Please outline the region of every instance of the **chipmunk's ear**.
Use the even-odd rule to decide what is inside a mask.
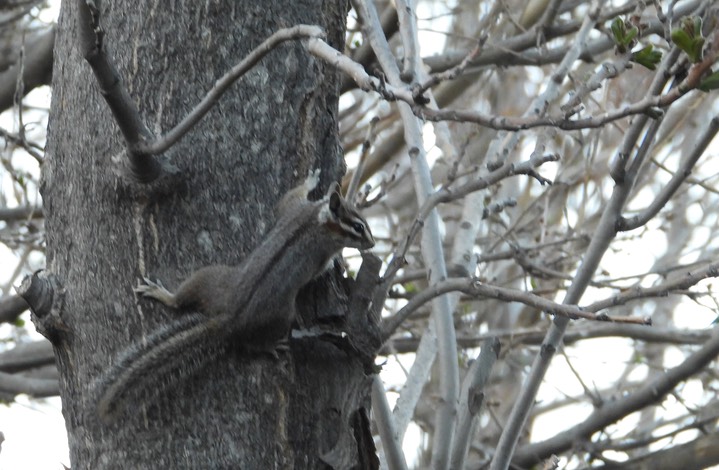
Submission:
[[[341,196],[341,189],[340,185],[337,181],[333,181],[330,185],[327,191],[326,195],[330,196],[334,193],[336,193]]]
[[[342,197],[340,193],[340,186],[338,182],[333,182],[330,186],[327,193],[329,196],[329,207],[332,213],[337,214],[340,209],[342,205]]]

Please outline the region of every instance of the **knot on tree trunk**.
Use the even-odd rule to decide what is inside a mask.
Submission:
[[[65,292],[57,277],[43,270],[39,270],[32,274],[25,277],[20,286],[16,289],[19,296],[25,300],[31,309],[31,317],[36,327],[37,331],[53,343],[57,344],[61,337],[66,335],[68,331],[67,326],[61,317]]]

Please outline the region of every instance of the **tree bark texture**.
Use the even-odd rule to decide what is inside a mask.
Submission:
[[[91,385],[125,347],[144,338],[178,315],[155,303],[136,299],[132,289],[141,275],[159,279],[174,290],[192,271],[209,264],[238,264],[273,226],[275,204],[286,190],[303,180],[310,168],[322,168],[317,197],[345,171],[337,133],[338,73],[310,57],[299,43],[286,43],[268,55],[221,99],[204,120],[164,155],[178,170],[149,185],[134,184],[122,172],[123,142],[117,126],[96,87],[92,72],[77,50],[78,4],[69,0],[62,3],[55,48],[52,104],[42,185],[47,234],[47,270],[62,289],[55,292],[57,313],[43,328],[52,341],[61,375],[61,395],[69,439],[72,468],[372,468],[376,463],[368,426],[370,380],[366,374],[367,363],[334,343],[316,338],[290,341],[290,354],[276,358],[232,353],[177,384],[153,401],[136,403],[113,425],[102,424],[95,414]],[[333,46],[343,49],[347,3],[332,0],[284,1],[175,1],[170,4],[142,1],[101,2],[100,12],[105,44],[150,130],[161,135],[182,119],[221,75],[275,30],[301,23],[321,25]],[[312,321],[321,318],[340,319],[352,315],[350,282],[325,275],[301,294],[299,309]]]

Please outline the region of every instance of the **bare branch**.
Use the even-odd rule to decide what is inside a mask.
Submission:
[[[644,455],[621,462],[620,467],[612,463],[604,466],[592,467],[598,470],[617,470],[621,468],[629,469],[633,468],[638,469],[642,468],[656,470],[674,470],[678,468],[687,469],[704,469],[709,468],[719,463],[719,433],[712,433],[707,435],[701,435],[692,441],[676,445]]]
[[[538,443],[526,445],[518,450],[512,463],[521,467],[528,467],[555,453],[568,449],[580,439],[586,439],[596,432],[637,410],[660,400],[670,392],[679,383],[688,379],[711,363],[719,353],[719,334],[715,331],[709,341],[697,351],[692,354],[680,365],[668,370],[635,391],[609,402],[605,402],[602,407],[593,412],[586,420],[550,439]]]
[[[363,142],[358,162],[346,191],[346,196],[347,200],[352,201],[356,203],[355,199],[364,171],[364,165],[375,139],[375,133],[376,125],[379,120],[380,119],[376,116],[372,118],[368,127],[366,136]]]
[[[218,101],[223,94],[241,77],[255,66],[263,57],[283,43],[292,40],[311,38],[318,39],[325,36],[323,30],[317,26],[307,25],[299,25],[292,27],[278,30],[249,53],[245,58],[219,79],[198,105],[178,124],[163,136],[154,141],[138,146],[136,151],[153,155],[164,152],[178,141],[197,124]]]
[[[476,298],[491,298],[504,301],[521,303],[528,306],[536,308],[548,314],[562,316],[568,319],[582,319],[611,322],[641,324],[646,325],[651,323],[650,319],[630,316],[611,316],[594,313],[604,308],[608,308],[610,305],[595,309],[557,303],[532,293],[485,284],[476,279],[460,278],[451,278],[426,288],[416,295],[401,309],[394,315],[383,320],[383,336],[386,341],[406,318],[431,299],[449,292],[461,292]],[[666,291],[660,289],[656,295],[666,295]],[[603,305],[621,297],[617,296],[611,300],[603,302]]]
[[[477,423],[477,416],[484,399],[484,387],[488,383],[491,371],[500,354],[500,343],[498,337],[489,337],[482,345],[479,355],[470,368],[464,381],[460,398],[460,405],[455,434],[457,437],[453,445],[450,462],[450,468],[457,469],[464,469],[467,452],[474,436]]]
[[[11,322],[15,321],[17,317],[28,309],[28,305],[22,297],[15,295],[10,295],[0,299],[0,323]]]
[[[481,52],[484,45],[488,38],[486,34],[479,38],[478,43],[458,65],[443,72],[434,74],[420,84],[413,86],[413,95],[416,100],[431,88],[445,81],[453,80],[462,75],[469,65]]]
[[[398,30],[398,18],[396,9],[392,3],[388,3],[381,15],[380,21],[383,33],[387,39],[391,38]],[[364,67],[369,68],[372,62],[376,59],[371,46],[365,41],[359,48],[352,52],[352,59]],[[346,92],[354,88],[357,84],[348,76],[343,76],[340,89],[341,94]]]
[[[52,75],[53,49],[55,34],[55,28],[53,27],[32,40],[27,46],[22,73],[23,91],[27,93],[39,86],[49,84]],[[18,76],[20,72],[20,63],[15,65],[0,73],[0,111],[9,109],[13,104]]]
[[[331,65],[344,72],[353,79],[360,89],[364,91],[375,91],[381,95],[384,100],[391,101],[400,100],[412,105],[416,104],[417,102],[408,87],[394,85],[369,75],[362,66],[345,55],[335,49],[318,37],[314,37],[307,41],[307,48],[310,53]]]
[[[55,360],[51,344],[46,340],[40,340],[35,342],[21,343],[11,349],[0,353],[0,371],[8,373],[14,373],[26,371],[40,367],[47,366],[55,366]]]
[[[543,12],[539,22],[537,25],[537,29],[543,32],[543,31],[551,26],[555,19],[559,11],[559,8],[562,3],[562,0],[551,0],[546,2],[545,3],[545,8]],[[526,27],[525,23],[522,25]],[[526,11],[523,13],[527,13]]]
[[[404,265],[407,252],[424,225],[426,218],[435,208],[439,203],[447,203],[461,198],[469,194],[489,187],[509,177],[517,175],[528,175],[539,179],[542,184],[550,182],[536,173],[535,168],[547,162],[558,161],[558,155],[546,155],[517,164],[504,163],[486,176],[476,178],[456,188],[443,187],[429,195],[421,206],[409,231],[402,244],[396,251],[385,272],[383,279],[388,282],[392,280],[397,273]]]
[[[244,59],[217,81],[215,85],[195,108],[178,124],[163,136],[156,138],[145,125],[134,102],[127,91],[121,78],[104,47],[104,34],[99,23],[99,12],[93,0],[79,0],[80,47],[87,61],[91,66],[102,92],[125,139],[131,174],[141,182],[148,183],[154,180],[161,174],[161,164],[151,157],[167,150],[178,141],[198,123],[217,102],[233,83],[248,71],[268,53],[284,42],[298,39],[323,37],[323,32],[318,26],[299,25],[277,31],[249,53]]]
[[[545,52],[537,50],[537,31],[531,30],[524,33],[486,45],[481,54],[471,62],[467,72],[473,72],[477,69],[488,66],[543,65],[560,62],[567,52],[573,45],[572,41]],[[424,58],[423,62],[434,74],[458,66],[470,51],[457,50],[452,52],[446,52],[439,55]],[[581,27],[583,20],[573,20],[566,23],[558,24],[545,28],[543,32],[546,41],[576,33]],[[588,43],[585,52],[587,56],[592,57],[612,49],[614,45],[613,40],[607,36],[603,36]],[[636,2],[628,2],[616,8],[604,10],[597,20],[600,24],[630,12],[636,8]],[[702,4],[703,0],[692,0],[679,4],[675,10],[676,18],[693,13]],[[654,34],[663,34],[664,25],[657,19],[650,19],[643,31],[645,35]],[[533,48],[530,52],[521,52]]]
[[[664,297],[675,291],[686,289],[695,285],[702,280],[707,278],[719,276],[719,263],[714,263],[704,268],[693,272],[687,272],[684,276],[650,288],[635,287],[618,295],[601,301],[595,302],[585,307],[585,309],[595,312],[604,309],[625,304],[633,300],[645,298],[649,298]]]
[[[568,119],[562,116],[532,117],[512,117],[491,115],[470,110],[461,110],[451,109],[433,110],[417,106],[413,108],[419,117],[431,121],[440,121],[445,120],[461,122],[471,122],[479,125],[497,130],[517,131],[540,127],[553,127],[564,130],[576,130],[602,127],[608,123],[630,116],[642,114],[652,117],[658,117],[664,112],[660,109],[672,104],[690,90],[685,88],[683,92],[677,87],[665,95],[649,97],[620,109],[608,111],[601,115],[578,119]]]
[[[657,117],[663,113],[662,109],[670,105],[690,91],[695,90],[715,60],[719,47],[715,44],[708,52],[702,62],[692,66],[686,78],[680,85],[673,88],[666,94],[648,97],[640,101],[622,108],[608,111],[601,115],[578,119],[569,119],[567,115],[563,116],[528,116],[518,117],[496,116],[470,110],[443,109],[435,110],[416,105],[412,106],[414,111],[421,118],[431,121],[442,121],[446,120],[462,122],[470,122],[493,129],[514,131],[540,127],[553,127],[565,130],[575,130],[601,127],[608,123],[634,115],[645,114],[651,117]],[[645,33],[661,32],[661,23],[657,19],[646,27]],[[616,75],[617,70],[605,67],[599,77]],[[572,113],[576,101],[571,101],[566,105],[567,112]],[[599,87],[599,82],[588,83],[587,87],[594,88]],[[682,5],[682,11],[691,11],[691,9],[684,10],[689,5]],[[626,65],[626,59],[619,67],[623,69]],[[578,99],[581,94],[573,99]]]
[[[372,407],[374,418],[382,443],[387,465],[389,470],[407,470],[407,464],[403,453],[400,439],[394,425],[394,420],[386,397],[386,393],[382,382],[378,375],[375,375],[372,382]]]
[[[456,336],[452,315],[452,307],[448,296],[440,296],[433,301],[433,322],[436,328],[436,346],[432,347],[433,343],[431,331],[423,339],[430,343],[430,348],[438,352],[438,366],[440,378],[439,392],[441,399],[436,411],[434,442],[434,451],[432,455],[432,467],[439,470],[447,467],[452,444],[457,402],[459,394],[459,372],[456,345]],[[410,149],[409,154],[417,203],[421,206],[434,189],[424,147],[422,128],[409,105],[400,102],[398,106],[404,128],[405,142]],[[402,83],[399,70],[382,31],[374,5],[369,0],[358,0],[355,6],[363,22],[363,31],[374,51],[383,70],[391,84],[398,86]],[[431,286],[447,277],[447,272],[440,228],[440,219],[436,210],[432,210],[427,215],[424,226],[421,249],[425,264],[431,269],[429,280]],[[407,34],[410,40],[415,42],[414,46],[405,45],[405,50],[418,51],[416,35]],[[413,76],[421,80],[424,74],[419,68],[412,71]],[[427,368],[422,368],[420,372],[426,378]],[[409,16],[409,21],[415,21],[415,17]],[[404,434],[404,429],[400,429],[400,433]]]
[[[27,207],[5,208],[0,208],[0,220],[7,222],[13,222],[41,218],[43,217],[43,212],[41,207],[37,207],[25,206]]]
[[[149,154],[139,152],[135,150],[144,140],[152,140],[153,136],[144,123],[134,102],[130,96],[113,62],[106,52],[104,44],[104,34],[99,23],[99,11],[93,0],[77,0],[78,4],[79,23],[79,46],[82,54],[91,67],[100,88],[103,97],[107,103],[122,133],[126,143],[130,174],[139,181],[147,183],[156,179],[161,173],[160,163]]]
[[[639,214],[627,219],[623,217],[618,221],[618,230],[623,231],[633,230],[642,226],[654,217],[667,203],[681,185],[690,175],[693,167],[702,155],[719,130],[719,116],[715,116],[710,121],[705,131],[701,136],[690,153],[682,161],[678,169],[667,184],[663,186],[659,194],[654,198],[649,206]]]
[[[0,137],[3,137],[7,141],[12,143],[22,148],[40,164],[44,161],[44,157],[38,152],[44,150],[36,144],[29,142],[26,138],[23,131],[17,134],[17,135],[9,132],[4,129],[0,128]]]
[[[396,0],[396,5],[398,17],[400,33],[404,50],[403,67],[399,77],[406,83],[413,83],[416,78],[415,72],[419,69],[419,45],[416,39],[417,35],[416,12],[412,0]]]
[[[665,95],[648,97],[633,104],[595,116],[577,119],[570,119],[565,116],[538,116],[534,115],[515,117],[491,115],[472,110],[444,109],[432,109],[423,105],[427,103],[421,94],[429,88],[443,80],[456,78],[466,67],[472,55],[480,51],[479,46],[473,50],[457,68],[436,76],[411,89],[395,87],[367,74],[362,66],[320,40],[308,40],[308,51],[348,74],[363,91],[375,91],[388,101],[400,100],[410,105],[417,116],[428,121],[446,121],[469,122],[497,130],[517,131],[540,127],[552,127],[564,130],[576,130],[602,127],[608,123],[634,115],[643,114],[653,117],[658,117],[663,113],[662,109],[670,105],[690,91],[694,90],[699,84],[699,73],[705,71],[705,66],[700,67],[696,72],[686,79],[685,84],[674,88]]]
[[[5,393],[13,395],[22,394],[27,394],[34,397],[46,397],[59,395],[59,381],[55,379],[44,379],[25,377],[14,374],[9,374],[4,372],[0,372],[0,393]]]
[[[573,328],[568,329],[563,338],[563,344],[570,345],[580,341],[613,337],[621,337],[644,342],[683,345],[702,345],[710,338],[710,330],[680,330],[672,328],[663,328],[654,326],[648,329],[645,325],[639,325],[623,323],[582,323]],[[524,344],[529,345],[541,345],[545,336],[546,328],[533,328],[529,329],[494,330],[487,333],[474,336],[458,335],[458,345],[464,348],[477,348],[488,338],[496,336],[511,347]],[[397,336],[388,340],[380,351],[379,355],[399,354],[415,352],[420,340],[416,338]]]
[[[536,394],[552,359],[561,342],[561,338],[569,322],[568,317],[555,317],[540,352],[536,357],[531,370],[522,387],[498,442],[496,453],[490,466],[490,470],[504,470],[508,468],[517,442],[535,399]],[[595,234],[563,303],[568,304],[577,304],[580,299],[610,242],[616,234],[615,221],[627,198],[632,184],[626,181],[616,185],[609,203],[605,208]],[[634,140],[644,126],[646,119],[639,118],[634,124],[625,137],[623,147],[627,149],[625,155],[633,148]],[[589,14],[579,35],[587,36],[592,25]],[[657,94],[661,89],[659,85],[666,81],[659,73],[662,80],[656,79],[653,88]],[[583,41],[578,39],[574,44],[578,49]]]

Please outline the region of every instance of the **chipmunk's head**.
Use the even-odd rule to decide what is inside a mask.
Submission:
[[[333,238],[344,247],[356,248],[362,250],[371,248],[375,245],[375,241],[373,237],[367,221],[340,195],[339,183],[333,183],[330,188],[325,198],[326,204],[320,212],[319,217],[321,223],[325,225]]]

